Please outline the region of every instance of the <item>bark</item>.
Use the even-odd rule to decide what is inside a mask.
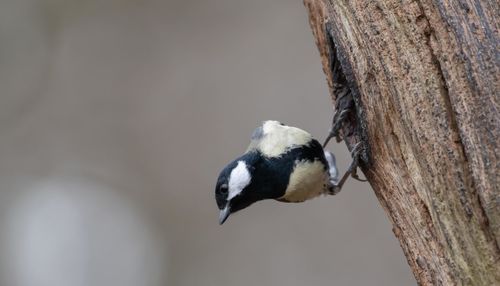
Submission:
[[[500,285],[500,222],[499,159],[500,121],[499,117],[500,77],[499,26],[500,6],[496,0],[373,0],[303,0],[309,12],[310,22],[321,56],[334,104],[338,96],[332,62],[337,58],[355,100],[357,112],[344,127],[342,136],[350,147],[359,140],[366,144],[368,151],[360,166],[393,224],[393,230],[401,245],[418,283],[422,285]]]

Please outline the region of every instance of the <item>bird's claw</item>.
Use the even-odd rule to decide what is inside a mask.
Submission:
[[[339,132],[347,118],[350,112],[352,111],[354,104],[352,97],[349,91],[347,89],[339,95],[337,99],[336,110],[333,117],[331,127],[328,135],[323,144],[324,149],[331,139],[331,138],[336,137],[338,142],[340,143]]]

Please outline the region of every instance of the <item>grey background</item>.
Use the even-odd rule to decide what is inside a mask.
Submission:
[[[326,136],[332,112],[320,61],[301,1],[274,0],[120,1],[17,0],[0,2],[0,279],[0,284],[8,286],[145,285],[411,285],[415,283],[386,217],[367,184],[351,181],[338,196],[320,198],[301,204],[284,204],[272,201],[261,202],[231,217],[222,228],[217,223],[218,212],[212,195],[217,174],[226,163],[245,150],[252,130],[264,119],[274,119],[306,129],[321,140]],[[344,145],[332,143],[330,147],[338,156],[342,172],[350,160]]]

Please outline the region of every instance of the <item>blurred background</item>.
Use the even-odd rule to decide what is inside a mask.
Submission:
[[[143,286],[182,285],[415,285],[414,280],[385,215],[368,185],[351,180],[338,196],[320,198],[301,204],[284,204],[272,201],[261,202],[233,216],[221,228],[213,193],[216,177],[223,166],[246,149],[251,131],[265,119],[274,119],[306,129],[321,140],[326,136],[332,113],[327,87],[304,7],[300,0],[209,0],[111,0],[107,1],[45,0],[0,1],[0,179],[0,286],[22,286],[139,285]],[[341,171],[346,169],[350,157],[344,145],[332,143],[330,147],[338,156]]]

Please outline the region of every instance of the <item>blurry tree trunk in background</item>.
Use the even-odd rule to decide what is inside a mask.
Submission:
[[[363,162],[362,168],[393,225],[393,231],[398,238],[418,283],[422,285],[500,285],[500,249],[499,135],[499,99],[500,95],[499,32],[500,7],[496,0],[377,0],[373,1],[355,0],[304,0],[309,13],[310,22],[322,59],[323,65],[334,103],[336,99],[335,84],[332,74],[332,53],[336,53],[359,112],[343,130],[345,140],[350,147],[361,138],[348,130],[356,124],[365,128],[364,140],[369,144],[370,163]]]

